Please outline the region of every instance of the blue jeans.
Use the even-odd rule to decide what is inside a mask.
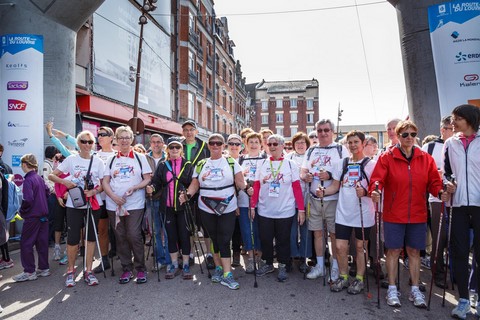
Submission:
[[[155,241],[155,255],[157,263],[161,263],[163,265],[172,263],[168,249],[168,238],[165,227],[165,213],[160,213],[159,207],[160,205],[159,200],[147,200],[147,208],[150,204],[152,206],[151,211],[152,209],[154,227]]]
[[[249,212],[249,208],[244,207],[240,207],[240,216],[238,217],[239,221],[241,234],[243,243],[243,248],[248,251],[253,249],[261,251],[261,246],[258,228],[258,221],[257,217],[258,213],[256,208],[255,213],[256,211],[255,217],[252,222],[253,230],[254,245],[253,247],[252,240],[251,227],[250,223]]]
[[[299,257],[306,258],[312,256],[312,232],[308,228],[308,224],[306,220],[298,229],[298,209],[296,209],[296,213],[293,219],[292,224],[290,236],[290,245],[291,257]],[[300,243],[298,240],[298,234],[300,230]]]

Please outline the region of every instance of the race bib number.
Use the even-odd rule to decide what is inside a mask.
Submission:
[[[220,168],[213,168],[211,171],[210,176],[210,180],[214,181],[218,181],[223,179],[222,169]]]
[[[347,182],[349,186],[355,187],[356,182],[357,182],[360,180],[361,176],[361,169],[359,164],[355,164],[353,165],[349,165],[347,169]]]
[[[280,194],[280,183],[276,182],[271,182],[269,185],[269,197],[271,197],[278,198]]]
[[[255,166],[251,166],[249,169],[248,176],[247,180],[253,181],[255,180],[256,168]]]

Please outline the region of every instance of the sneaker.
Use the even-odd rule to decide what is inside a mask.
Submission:
[[[472,308],[476,308],[477,312],[477,318],[480,314],[480,308],[478,307],[480,303],[479,298],[479,297],[478,293],[470,293],[470,304]]]
[[[215,269],[216,266],[215,265],[214,260],[212,256],[207,256],[207,261],[206,266],[207,264],[207,269],[211,270]]]
[[[119,283],[121,284],[125,284],[129,282],[133,277],[133,273],[130,271],[125,271],[121,276],[119,279]]]
[[[419,291],[421,290],[413,290],[410,292],[409,299],[409,300],[413,302],[414,306],[420,308],[426,308],[427,306],[425,300],[425,296]]]
[[[405,257],[403,261],[403,262],[405,269],[409,270],[409,258],[407,257]]]
[[[335,281],[334,281],[330,287],[330,290],[333,292],[339,292],[343,290],[344,289],[349,287],[349,283],[348,279],[342,278],[344,277],[340,277]]]
[[[388,289],[386,298],[388,306],[396,307],[400,307],[401,305],[399,298],[400,294],[396,289],[392,289],[394,290],[389,290]]]
[[[138,271],[137,273],[137,277],[135,281],[136,281],[137,284],[142,284],[147,282],[147,277],[146,272],[142,271]]]
[[[95,276],[92,271],[88,271],[84,273],[84,280],[87,284],[89,286],[94,286],[99,284],[98,280]]]
[[[437,273],[434,277],[434,282],[436,286],[442,289],[446,288],[445,275],[444,273]]]
[[[67,265],[68,263],[68,257],[65,253],[64,255],[59,261],[59,265]]]
[[[425,257],[421,257],[421,266],[425,268],[426,269],[430,270],[431,268],[430,260],[430,256],[426,255]]]
[[[49,269],[37,269],[36,272],[37,277],[46,277],[51,275],[51,273]]]
[[[97,267],[93,269],[93,272],[96,274],[101,273],[105,270],[107,270],[111,268],[110,262],[107,256],[103,256],[105,257],[102,257],[103,265],[104,268],[102,268],[102,263],[100,263]]]
[[[166,279],[172,279],[176,277],[176,276],[180,274],[180,272],[179,268],[174,268],[176,267],[172,264],[169,264],[166,271],[165,278]]]
[[[245,269],[245,272],[248,274],[253,274],[255,270],[254,263],[254,262],[253,258],[249,258],[248,261],[248,263]]]
[[[237,267],[241,265],[240,260],[240,252],[233,252],[233,257],[231,265],[233,267]]]
[[[226,277],[222,277],[220,283],[225,286],[233,290],[235,290],[239,289],[239,284],[233,277],[232,273],[230,271]]]
[[[16,282],[20,282],[37,280],[37,276],[36,273],[31,273],[23,272],[11,278]]]
[[[339,269],[337,268],[332,268],[331,271],[330,278],[331,276],[331,281],[334,282],[338,279],[340,274],[339,273]]]
[[[274,272],[274,268],[273,265],[267,264],[263,264],[257,271],[256,275],[259,277],[261,277],[267,274],[267,273],[271,273]]]
[[[364,289],[364,282],[358,279],[355,279],[350,285],[347,290],[348,293],[351,294],[357,294],[361,293]]]
[[[313,267],[310,272],[306,275],[306,278],[311,279],[316,279],[320,277],[324,277],[326,274],[325,269],[321,266],[317,264],[317,266]]]
[[[10,261],[1,260],[0,265],[0,270],[5,269],[12,268],[14,265],[14,263],[12,259],[8,260]]]
[[[214,272],[211,278],[211,281],[215,283],[220,283],[222,281],[223,275],[223,268],[220,267],[216,267]]]
[[[55,247],[54,250],[53,260],[55,261],[59,261],[61,259],[60,255],[61,257],[60,247]]]
[[[285,264],[280,264],[279,262],[278,267],[278,271],[277,280],[280,282],[284,282],[286,281],[288,277],[287,273],[286,266]]]
[[[66,276],[65,285],[67,287],[74,287],[76,284],[75,280],[75,276],[74,272],[68,272]]]
[[[185,280],[191,280],[193,277],[192,273],[190,271],[190,266],[188,265],[184,265],[182,271],[182,279]]]
[[[454,318],[462,319],[466,319],[467,315],[471,314],[470,302],[466,299],[464,299],[460,298],[458,303],[456,307],[452,310],[451,315]]]

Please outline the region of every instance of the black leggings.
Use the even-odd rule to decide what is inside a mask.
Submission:
[[[232,237],[235,225],[235,210],[229,213],[225,213],[219,216],[215,214],[210,213],[200,210],[201,217],[203,226],[204,226],[213,244],[214,250],[215,253],[220,252],[220,258],[231,258],[230,243]]]
[[[263,217],[258,214],[258,223],[260,240],[262,247],[262,259],[266,261],[266,264],[271,265],[273,264],[273,241],[275,237],[275,245],[277,256],[277,260],[279,263],[288,264],[290,261],[290,235],[292,222],[294,217],[276,219]]]
[[[469,299],[468,285],[469,275],[468,268],[470,249],[470,234],[469,229],[473,228],[474,233],[473,244],[475,252],[480,252],[480,207],[472,206],[453,207],[452,220],[450,250],[455,280],[457,282],[459,295],[460,298]],[[480,264],[480,255],[475,253],[473,262],[478,267]],[[480,288],[480,273],[477,271],[476,276],[477,288]]]
[[[83,209],[67,208],[66,214],[67,216],[67,228],[68,232],[67,237],[67,244],[71,246],[78,245],[80,241],[80,232],[84,225],[85,224],[84,219],[86,217],[87,209]],[[99,210],[95,210],[91,212],[93,213],[94,220],[92,222],[91,215],[89,220],[88,233],[86,239],[90,242],[95,242],[96,240],[94,231],[93,222],[98,231]]]
[[[7,242],[0,246],[0,247],[2,255],[2,260],[5,261],[10,261],[10,258],[8,246],[8,242]]]
[[[186,212],[183,210],[174,212],[172,208],[166,208],[166,216],[165,227],[167,232],[169,253],[176,253],[180,247],[182,251],[182,255],[189,255],[191,250],[190,239],[190,233],[187,228],[186,217]]]

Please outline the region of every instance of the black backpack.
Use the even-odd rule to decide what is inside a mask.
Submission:
[[[367,183],[368,184],[369,184],[369,180],[364,170],[365,167],[371,159],[369,157],[365,157],[360,163],[361,177],[361,179],[366,179]],[[349,157],[345,157],[343,160],[343,168],[342,173],[340,178],[340,182],[342,182],[345,174],[347,173],[349,164]]]

